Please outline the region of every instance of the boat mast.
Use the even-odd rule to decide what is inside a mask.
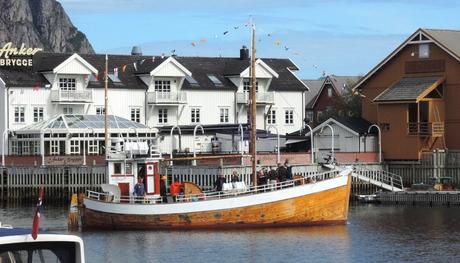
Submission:
[[[257,160],[256,137],[256,82],[256,71],[255,66],[256,58],[255,27],[254,21],[252,21],[252,32],[251,47],[252,51],[251,58],[251,84],[250,95],[251,101],[250,105],[251,109],[251,119],[250,117],[251,123],[251,137],[250,144],[252,167],[252,177],[253,185],[257,187],[257,179],[256,164]]]
[[[105,80],[104,84],[105,98],[104,110],[104,114],[105,120],[104,118],[105,138],[105,151],[106,159],[108,159],[109,149],[109,143],[108,124],[108,56],[106,53],[105,62],[104,81]]]

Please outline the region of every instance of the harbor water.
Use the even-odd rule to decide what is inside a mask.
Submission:
[[[209,231],[124,231],[120,232],[108,231],[71,232],[80,236],[85,242],[86,262],[261,262],[460,262],[460,207],[387,206],[379,205],[351,205],[348,225],[334,226],[243,230]],[[0,209],[0,221],[19,227],[31,227],[34,210],[34,206],[3,204]],[[47,231],[67,233],[67,207],[44,206],[41,227]]]

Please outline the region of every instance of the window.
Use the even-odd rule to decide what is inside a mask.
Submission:
[[[307,111],[306,114],[306,123],[309,123],[313,121],[314,116],[314,112],[312,111]]]
[[[76,90],[76,79],[74,78],[59,78],[59,88],[63,91],[72,91]]]
[[[168,123],[168,110],[166,109],[158,109],[158,123]]]
[[[285,124],[292,124],[294,123],[293,116],[293,110],[289,109],[290,110],[285,110]]]
[[[70,154],[80,154],[80,142],[77,140],[71,140],[70,143]]]
[[[191,123],[200,123],[200,108],[191,108]]]
[[[219,87],[223,86],[223,84],[216,75],[210,74],[207,75],[210,80],[212,81],[215,86],[219,86]]]
[[[122,173],[121,168],[122,166],[121,165],[123,164],[119,163],[114,163],[114,174],[120,174]]]
[[[419,58],[429,58],[430,54],[429,49],[429,44],[425,44],[427,43],[423,44],[419,44]]]
[[[139,124],[140,120],[140,108],[131,108],[131,121],[138,122]]]
[[[88,141],[88,154],[98,154],[98,141],[96,140],[92,140]]]
[[[96,108],[96,115],[104,115],[105,113],[105,108],[103,106],[99,106],[97,107]]]
[[[317,114],[316,118],[317,116],[317,121],[321,121],[320,120],[322,116],[322,111],[317,111]]]
[[[251,82],[250,80],[244,80],[243,83],[243,91],[246,92],[250,92]],[[256,92],[258,92],[258,83],[256,80]]]
[[[171,92],[171,84],[170,80],[155,80],[155,91],[160,92]]]
[[[267,114],[267,123],[270,124],[276,124],[276,110],[272,109],[273,110],[269,110]]]
[[[73,114],[73,108],[69,107],[64,107],[63,110],[63,114]]]
[[[55,140],[51,140],[53,141],[50,141],[50,155],[59,155],[60,141]]]
[[[221,108],[219,109],[220,113],[220,123],[228,123],[229,121],[229,108]]]
[[[11,154],[14,155],[18,155],[18,141],[13,140],[12,142],[11,140]]]
[[[24,123],[25,121],[25,107],[23,106],[19,106],[14,108],[14,122],[17,123]]]
[[[35,155],[39,155],[41,153],[40,148],[40,142],[38,141],[32,141],[32,154]]]
[[[33,120],[34,122],[38,122],[43,121],[44,117],[44,108],[42,107],[34,107],[33,110]]]
[[[125,174],[129,174],[129,175],[133,174],[132,171],[132,164],[130,163],[126,163],[125,166]]]
[[[29,142],[23,141],[22,144],[22,155],[30,155],[30,147]]]
[[[330,87],[329,86],[327,92],[328,90],[328,97],[331,98],[332,96],[332,88]]]

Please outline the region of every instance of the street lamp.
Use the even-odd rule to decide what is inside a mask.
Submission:
[[[274,128],[277,134],[277,163],[280,163],[280,137],[277,127],[273,125],[269,125],[267,129],[267,133],[269,132],[270,128]]]
[[[197,128],[200,128],[203,135],[204,135],[204,130],[202,126],[198,124],[198,125],[195,126],[193,136],[194,141],[193,150],[193,154],[194,160],[193,158],[192,165],[195,166],[196,166],[196,148],[195,141]]]
[[[378,131],[379,145],[379,163],[381,163],[383,158],[382,156],[382,152],[381,137],[381,130],[379,126],[375,124],[373,124],[368,128],[368,132],[369,134],[371,130],[374,126]]]
[[[2,167],[5,167],[5,139],[7,144],[8,142],[8,133],[12,131],[9,129],[5,129],[2,135]]]
[[[311,147],[311,164],[314,164],[314,159],[315,161],[314,154],[314,145],[313,136],[314,138],[313,134],[313,130],[311,126],[307,124],[306,123],[304,128],[307,127],[308,127],[310,131]],[[301,131],[302,133],[302,130]]]
[[[332,126],[328,124],[326,124],[321,128],[320,133],[324,132],[323,131],[324,127],[327,127],[331,129],[332,139],[332,148],[331,152],[332,156],[331,155],[332,161],[333,162],[335,162],[334,145],[334,131]]]
[[[172,167],[173,163],[172,159],[173,157],[172,153],[173,151],[173,132],[177,127],[179,136],[179,142],[181,139],[181,130],[179,126],[176,125],[172,127],[170,133],[171,144],[170,159],[171,159],[170,164]],[[179,143],[179,151],[181,150],[180,141]]]

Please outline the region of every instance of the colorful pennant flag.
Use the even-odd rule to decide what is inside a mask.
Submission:
[[[230,31],[225,31],[224,30],[223,35],[225,35]]]
[[[194,47],[196,47],[196,42],[192,42],[191,45]]]
[[[118,77],[118,68],[114,68],[114,75],[117,79]]]
[[[126,71],[127,65],[126,64],[122,66],[122,72],[125,73]]]

